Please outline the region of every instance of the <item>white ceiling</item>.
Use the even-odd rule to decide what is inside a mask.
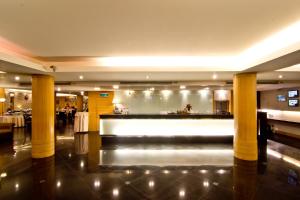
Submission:
[[[93,88],[94,82],[143,81],[212,81],[212,74],[216,72],[218,76],[217,81],[232,81],[233,74],[237,72],[234,67],[230,68],[220,60],[221,68],[212,68],[205,66],[201,72],[192,67],[163,68],[159,65],[155,67],[125,66],[100,68],[95,63],[79,60],[86,57],[110,57],[114,58],[118,56],[168,56],[181,58],[177,56],[190,56],[203,57],[207,56],[220,57],[230,57],[246,52],[258,43],[296,22],[300,22],[300,0],[254,0],[250,1],[242,0],[229,0],[225,1],[213,0],[148,0],[128,0],[124,1],[110,0],[50,0],[0,0],[0,69],[9,73],[0,77],[0,86],[19,84],[13,79],[16,74],[21,76],[21,82],[30,83],[30,74],[50,72],[49,65],[54,64],[57,68],[57,73],[51,73],[57,82],[72,82],[83,83],[85,88],[88,81]],[[1,44],[3,40],[13,43],[25,53],[49,63],[35,63],[31,69],[22,66],[22,60],[11,59],[16,65],[1,61]],[[275,71],[258,73],[258,81],[281,81],[277,75],[284,75],[282,80],[298,82],[300,76],[299,67],[294,67],[292,72]],[[300,39],[293,50],[299,50]],[[79,80],[78,75],[83,75],[85,79]],[[282,51],[278,51],[280,55],[284,55]],[[150,78],[146,79],[147,74]]]
[[[173,56],[184,55],[192,56],[204,55],[223,56],[236,54],[300,19],[300,0],[254,0],[248,1],[242,0],[228,0],[224,1],[214,0],[162,0],[128,0],[124,1],[116,0],[91,0],[87,1],[73,0],[0,0],[0,35],[28,50],[34,55],[46,57],[57,56],[142,56],[169,55]]]

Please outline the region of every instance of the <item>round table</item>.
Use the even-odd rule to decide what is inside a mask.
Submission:
[[[7,116],[0,116],[0,123],[13,123],[15,124],[14,127],[24,127],[24,119],[23,115],[9,115]]]

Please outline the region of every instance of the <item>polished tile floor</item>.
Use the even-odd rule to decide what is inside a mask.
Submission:
[[[74,134],[71,126],[57,128],[56,145],[56,153],[55,157],[37,160],[30,157],[31,149],[29,132],[21,128],[15,129],[13,139],[0,144],[0,171],[1,175],[0,188],[0,199],[117,199],[124,199],[128,200],[141,199],[235,199],[284,199],[300,199],[300,188],[299,184],[300,168],[300,150],[275,142],[269,141],[267,147],[261,148],[258,162],[246,162],[234,159],[231,145],[218,144],[162,145],[149,144],[145,145],[128,145],[100,146],[100,141],[97,133],[81,134]]]

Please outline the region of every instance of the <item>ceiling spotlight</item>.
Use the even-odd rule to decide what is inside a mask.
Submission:
[[[281,79],[284,77],[281,75],[279,75],[278,78]]]
[[[216,80],[218,76],[216,75],[218,74],[213,74],[212,78],[215,80],[215,78]]]
[[[15,76],[15,80],[18,81],[20,80],[20,77],[19,76]]]
[[[186,86],[185,85],[181,85],[180,88],[181,89],[186,89]]]
[[[83,80],[84,77],[82,76],[84,75],[80,75],[79,78],[81,80]]]
[[[57,91],[61,91],[61,88],[59,87],[58,86]]]
[[[94,90],[96,91],[100,91],[100,87],[95,87]]]
[[[119,85],[113,85],[113,89],[119,89]]]

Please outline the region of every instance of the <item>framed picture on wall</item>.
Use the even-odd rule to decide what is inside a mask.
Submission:
[[[286,100],[286,99],[285,95],[277,95],[277,101],[280,102],[285,102]]]
[[[289,99],[288,104],[289,107],[298,107],[299,105],[299,100],[297,99]]]

